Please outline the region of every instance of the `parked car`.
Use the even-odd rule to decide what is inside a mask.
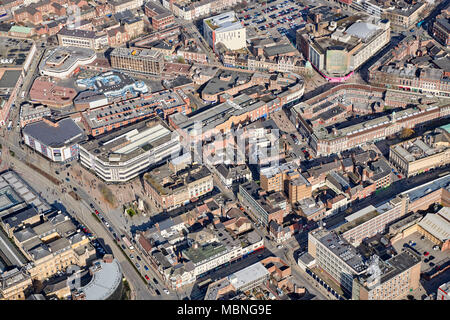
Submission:
[[[95,210],[95,214],[98,215],[99,215],[99,211],[97,210]]]
[[[438,245],[434,245],[436,246],[433,246],[433,250],[437,251],[438,250],[440,249]]]
[[[424,256],[428,256],[429,254],[430,253],[426,251],[422,254],[424,254]]]
[[[430,267],[434,267],[436,265],[432,262],[430,262],[429,265]]]
[[[155,289],[155,293],[158,295],[160,295],[160,293],[158,289]]]
[[[130,258],[130,259],[134,259],[134,257],[131,253]]]
[[[149,269],[147,265],[144,265],[144,268],[147,272]]]
[[[138,261],[142,261],[140,257],[141,256],[136,256],[136,257]]]
[[[146,275],[144,276],[147,281],[149,281],[151,279],[147,276],[149,275]]]
[[[429,258],[429,262],[430,261],[434,259],[435,259],[435,257],[431,255],[432,256],[429,256],[428,260]]]
[[[171,293],[165,288],[164,287],[164,292],[168,295]]]
[[[153,282],[156,284],[158,284],[158,281],[154,278],[153,277]]]
[[[135,265],[138,270],[140,269],[140,267],[139,263],[136,262]]]

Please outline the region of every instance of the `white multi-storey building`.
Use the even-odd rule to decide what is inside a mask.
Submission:
[[[246,32],[245,28],[237,18],[234,12],[231,11],[203,20],[204,36],[207,41],[215,52],[216,44],[221,43],[231,50],[238,50],[246,47]]]

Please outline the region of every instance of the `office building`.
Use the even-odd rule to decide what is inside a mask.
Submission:
[[[93,172],[103,180],[109,182],[126,182],[146,171],[152,166],[158,164],[174,155],[178,155],[180,148],[179,138],[178,134],[174,133],[161,121],[157,119],[141,122],[124,127],[87,142],[80,144],[80,161],[82,165]]]
[[[389,162],[402,174],[408,177],[425,172],[436,167],[444,166],[450,162],[450,133],[444,129],[436,129],[435,131],[426,133],[422,136],[404,141],[394,145],[390,146]]]
[[[316,69],[329,81],[336,81],[340,82],[345,80],[365,62],[390,42],[390,23],[388,20],[370,19],[365,19],[359,16],[343,19],[338,21],[322,22],[314,24],[309,24],[303,29],[297,30],[297,47]]]
[[[384,261],[376,258],[370,263],[366,274],[355,278],[353,283],[352,300],[399,300],[404,298],[413,291],[417,289],[420,285],[421,257],[417,254],[410,250],[406,250]]]
[[[238,19],[233,11],[231,11],[203,20],[203,30],[204,36],[209,45],[212,47],[213,51],[216,51],[216,47],[218,43],[222,43],[228,50],[238,50],[246,47],[246,32],[245,28]]]
[[[353,279],[357,276],[365,274],[367,270],[367,266],[363,257],[347,240],[335,232],[322,229],[318,229],[308,233],[308,253],[316,260],[316,264],[331,276],[336,283],[350,296],[352,292],[354,283]]]
[[[110,53],[111,61],[111,66],[114,68],[126,71],[148,74],[160,75],[163,71],[164,63],[163,54],[155,50],[132,48],[116,48]]]
[[[404,216],[408,211],[408,197],[400,195],[386,203],[376,206],[371,205],[350,215],[345,218],[346,222],[337,228],[336,231],[337,232],[350,243],[355,246],[359,245],[363,239],[372,237],[378,233],[383,234],[386,230],[387,226],[392,222]]]
[[[162,166],[155,168],[144,175],[144,187],[150,199],[156,204],[158,208],[169,210],[179,207],[187,203],[192,199],[196,199],[202,196],[213,190],[213,178],[211,173],[207,167],[199,165],[188,166],[187,163],[183,169],[179,168],[176,171],[172,162],[177,161],[177,158]]]

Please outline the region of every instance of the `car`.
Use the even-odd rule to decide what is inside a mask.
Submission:
[[[428,257],[427,259],[426,257],[424,260],[424,263],[428,263],[429,261]]]
[[[437,251],[438,250],[440,249],[438,245],[434,245],[436,246],[433,246],[433,250]]]
[[[284,248],[283,247],[282,245],[278,245],[277,248],[278,249]]]
[[[158,295],[160,295],[160,293],[158,289],[155,289],[155,293]]]
[[[66,181],[69,182],[70,182],[70,179],[69,178],[65,178]]]
[[[149,275],[146,275],[144,276],[147,281],[149,281],[151,279],[147,276]]]
[[[147,265],[144,265],[144,268],[147,272],[149,269]]]
[[[431,255],[430,255],[428,259],[429,259],[430,262],[431,260],[435,259],[435,257]]]
[[[166,294],[168,295],[171,293],[165,288],[163,289]]]
[[[55,170],[55,174],[59,175],[59,171]]]
[[[419,239],[424,240],[425,240],[425,236],[423,236]]]
[[[137,269],[140,269],[140,267],[139,263],[136,262],[135,265]]]
[[[434,267],[436,265],[432,262],[430,262],[429,265],[430,267]]]
[[[108,222],[105,221],[105,226],[108,227],[110,226]]]
[[[97,210],[95,210],[95,214],[98,215],[99,215],[99,211]]]
[[[95,208],[93,204],[91,202],[90,206],[93,210]]]
[[[156,284],[158,284],[158,281],[154,278],[153,277],[153,282]]]
[[[123,243],[121,246],[124,251],[126,248],[126,247]]]
[[[412,247],[416,246],[416,243],[414,241],[411,245]]]
[[[134,257],[131,253],[130,258],[130,259],[134,259]]]
[[[396,176],[400,179],[402,179],[402,175],[399,174]]]
[[[424,254],[424,256],[428,256],[429,254],[430,253],[426,251],[422,254]]]
[[[136,257],[138,261],[142,261],[140,257],[141,256],[136,256]]]

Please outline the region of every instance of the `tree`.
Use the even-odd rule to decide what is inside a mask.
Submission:
[[[415,133],[413,129],[409,128],[404,128],[401,133],[400,136],[402,139],[406,139],[413,135]]]

